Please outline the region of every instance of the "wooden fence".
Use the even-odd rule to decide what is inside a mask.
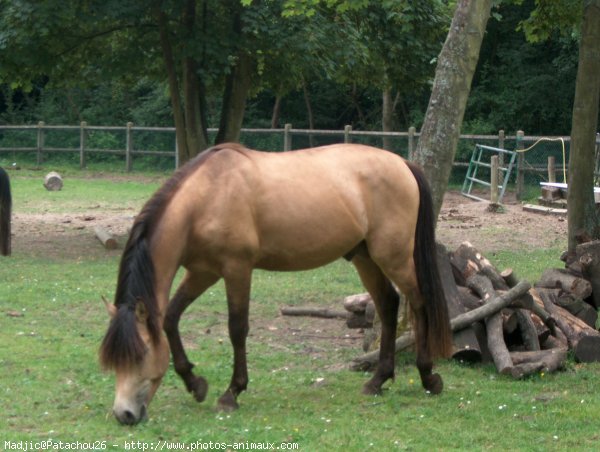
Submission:
[[[139,127],[130,122],[123,126],[92,126],[83,121],[79,126],[49,125],[41,122],[36,125],[0,125],[0,157],[5,153],[35,153],[38,165],[42,163],[45,155],[55,153],[78,153],[80,167],[85,168],[89,154],[110,154],[124,157],[125,171],[133,170],[134,158],[146,156],[159,156],[173,159],[173,167],[179,166],[174,127]],[[242,141],[249,146],[274,151],[289,151],[297,148],[333,142],[359,142],[382,147],[386,146],[409,159],[413,156],[420,135],[413,126],[407,132],[390,132],[353,130],[351,126],[347,126],[342,130],[316,130],[294,129],[290,123],[281,129],[267,129],[247,128],[241,129]],[[521,130],[514,135],[506,135],[502,129],[496,135],[461,135],[455,167],[467,167],[471,151],[477,142],[507,149],[523,149],[543,137],[535,136],[526,136]],[[547,173],[548,169],[546,158],[534,160],[520,152],[516,170],[517,193],[523,185],[526,173]],[[46,136],[54,131],[70,132],[69,146],[46,142]],[[109,140],[113,146],[101,147],[91,137],[100,133],[111,133],[120,135],[118,139]],[[28,145],[15,145],[15,139],[9,140],[4,139],[9,131],[31,135],[24,139]],[[562,137],[567,150],[564,161],[562,155],[557,155],[557,170],[561,173],[563,166],[567,165],[570,137]],[[269,142],[266,146],[262,143],[252,144],[260,136],[269,136]],[[156,149],[155,143],[159,141],[166,144],[163,149]],[[209,129],[209,134],[215,134],[217,129]],[[141,139],[141,133],[146,134],[146,140]],[[554,154],[561,154],[554,148]],[[150,141],[154,146],[147,146]],[[150,140],[148,134],[153,134]],[[12,141],[7,146],[6,141]]]

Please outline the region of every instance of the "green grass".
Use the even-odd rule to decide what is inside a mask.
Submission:
[[[113,295],[119,256],[111,252],[100,258],[66,259],[59,254],[41,256],[16,250],[14,257],[0,260],[0,449],[7,449],[7,441],[99,442],[98,447],[121,451],[132,441],[159,448],[159,441],[179,442],[188,446],[204,443],[297,443],[300,450],[520,450],[594,450],[600,437],[596,421],[600,415],[599,365],[577,365],[570,361],[567,370],[551,375],[540,374],[519,382],[500,375],[489,365],[465,366],[444,360],[436,365],[445,380],[445,392],[439,396],[427,396],[421,388],[411,353],[399,357],[396,379],[380,398],[360,395],[360,388],[369,375],[347,371],[343,365],[362,352],[357,348],[339,346],[322,339],[282,342],[279,335],[256,331],[256,325],[277,321],[278,308],[285,304],[333,304],[342,297],[362,290],[352,267],[342,260],[317,271],[279,274],[257,271],[254,278],[248,355],[250,378],[249,390],[240,396],[241,410],[228,414],[215,411],[216,400],[230,380],[232,355],[226,331],[225,303],[222,283],[215,286],[193,305],[182,321],[183,334],[192,344],[189,355],[211,384],[206,402],[197,405],[171,368],[149,409],[149,420],[135,427],[119,426],[110,413],[114,395],[113,376],[100,371],[96,353],[109,321],[99,295]],[[13,177],[16,211],[35,212],[37,205],[58,213],[100,202],[113,206],[141,204],[156,187],[155,183],[76,178],[65,181],[76,189],[57,194],[49,207],[34,186],[39,182],[27,176]],[[488,257],[500,267],[512,266],[520,277],[534,281],[544,268],[556,263],[557,249],[526,252],[500,252]],[[307,350],[319,348],[318,360]]]

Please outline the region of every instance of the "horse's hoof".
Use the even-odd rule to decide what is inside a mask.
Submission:
[[[239,406],[232,392],[228,390],[218,399],[217,408],[220,411],[227,412],[231,412],[237,410]]]
[[[441,393],[443,389],[443,380],[439,374],[435,373],[427,377],[426,381],[423,381],[424,388],[430,393],[436,395]]]
[[[197,402],[203,402],[206,397],[208,389],[208,384],[206,380],[202,377],[195,377],[191,386],[190,391],[194,397]]]
[[[371,382],[366,382],[368,383],[365,383],[362,389],[362,393],[365,395],[380,395],[382,394],[382,390],[380,386],[373,385]]]

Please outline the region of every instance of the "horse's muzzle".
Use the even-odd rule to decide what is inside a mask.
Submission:
[[[127,409],[121,410],[112,410],[115,417],[121,424],[126,425],[135,425],[147,418],[146,410],[146,406],[142,405],[138,414],[137,415],[132,411]]]

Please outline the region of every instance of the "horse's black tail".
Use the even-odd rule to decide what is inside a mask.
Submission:
[[[416,229],[414,253],[413,257],[415,264],[419,288],[424,301],[427,320],[427,331],[421,333],[426,334],[429,351],[432,357],[449,357],[452,350],[452,337],[447,306],[437,262],[437,251],[435,237],[435,223],[433,215],[433,205],[430,187],[421,169],[412,163],[407,162],[418,184],[420,196],[420,202]]]
[[[0,254],[6,256],[11,255],[11,217],[12,201],[9,178],[7,173],[0,167]]]

